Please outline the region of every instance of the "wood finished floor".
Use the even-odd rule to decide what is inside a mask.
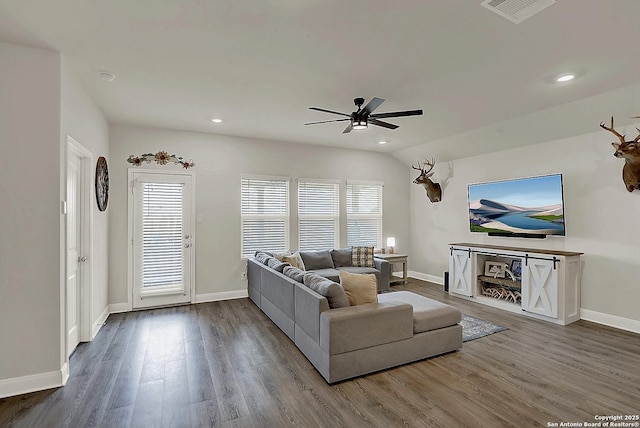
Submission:
[[[80,345],[71,358],[69,379],[65,387],[0,400],[0,426],[31,427],[268,427],[503,427],[547,427],[549,422],[595,422],[594,415],[640,414],[640,335],[581,321],[562,327],[447,296],[438,285],[412,279],[407,286],[393,286],[395,290],[409,290],[454,305],[465,313],[506,326],[509,330],[463,344],[463,350],[329,386],[291,342],[249,299],[243,299],[111,315],[93,342]]]

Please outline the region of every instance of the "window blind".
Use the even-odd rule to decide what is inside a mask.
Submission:
[[[354,183],[347,183],[347,246],[367,246],[382,247],[382,184]]]
[[[149,183],[143,182],[141,195],[142,209],[140,213],[138,232],[142,235],[138,238],[142,244],[140,248],[143,253],[138,256],[142,259],[141,280],[143,288],[150,287],[183,287],[183,254],[182,243],[183,225],[182,221],[183,183]]]
[[[241,253],[242,257],[252,257],[256,251],[260,250],[276,252],[281,252],[288,249],[289,230],[289,179],[279,179],[241,178]]]
[[[339,244],[339,183],[299,180],[298,185],[299,246],[299,250],[313,250],[329,248],[336,248]]]

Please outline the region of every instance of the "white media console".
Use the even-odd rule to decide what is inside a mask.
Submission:
[[[523,314],[538,319],[564,325],[580,320],[580,277],[581,267],[580,256],[584,253],[465,243],[450,244],[449,269],[449,295],[468,299],[487,305]],[[500,267],[510,268],[519,264],[522,272],[514,279]],[[489,272],[492,267],[496,269]]]

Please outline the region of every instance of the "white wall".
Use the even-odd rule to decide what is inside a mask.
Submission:
[[[62,61],[61,100],[61,132],[62,156],[61,193],[65,193],[66,173],[66,136],[70,136],[92,153],[94,166],[99,156],[104,156],[110,166],[108,124],[101,111],[93,101],[89,98],[76,77],[70,69],[64,57]],[[95,166],[92,170],[91,187],[94,198],[90,201],[93,213],[93,224],[91,256],[92,260],[91,296],[92,304],[90,315],[91,325],[95,333],[98,324],[102,322],[108,308],[108,221],[110,209],[109,204],[104,212],[98,210],[93,185],[95,178]],[[62,227],[64,230],[64,218]]]
[[[61,285],[60,264],[61,257],[60,244],[60,56],[53,52],[0,43],[0,145],[3,154],[0,158],[0,222],[2,229],[0,250],[0,380],[60,370],[60,309]]]
[[[456,242],[467,242],[584,252],[582,275],[582,309],[634,321],[640,321],[638,275],[640,271],[640,247],[638,239],[640,235],[640,191],[627,192],[621,178],[623,161],[613,157],[613,149],[609,143],[616,138],[602,131],[592,133],[495,153],[461,159],[439,165],[438,180],[450,176],[443,193],[443,201],[438,204],[429,203],[421,186],[413,185],[410,194],[411,215],[410,220],[412,241],[410,263],[410,270],[441,277],[448,268],[448,244]],[[470,233],[468,225],[467,185],[472,183],[553,173],[560,172],[564,177],[565,212],[567,237],[549,237],[544,240],[489,237],[485,234]],[[637,135],[637,131],[631,126],[619,130],[628,135]]]
[[[383,237],[396,236],[398,251],[408,251],[409,233],[409,189],[405,167],[397,160],[386,154],[254,140],[250,139],[186,132],[113,125],[110,130],[111,142],[110,182],[111,186],[110,205],[110,302],[117,305],[127,301],[127,180],[127,156],[163,150],[195,161],[197,212],[205,221],[196,224],[196,294],[202,296],[223,292],[246,291],[246,282],[239,279],[246,263],[240,259],[240,178],[242,174],[252,174],[312,178],[375,180],[385,182],[383,195],[384,211]],[[292,248],[296,247],[295,224],[292,224]],[[178,168],[165,166],[164,169]]]

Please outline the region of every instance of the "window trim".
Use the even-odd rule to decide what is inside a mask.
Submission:
[[[337,248],[340,246],[341,206],[341,180],[337,179],[298,178],[296,181],[297,201],[297,245],[298,249],[302,249],[301,234],[301,220],[334,220],[334,241],[329,248]],[[320,184],[327,184],[335,186],[335,214],[302,214],[300,208],[300,185],[305,183]]]
[[[245,234],[244,221],[254,219],[265,219],[282,220],[284,224],[284,231],[283,242],[285,251],[289,249],[290,245],[290,228],[291,206],[291,178],[286,176],[255,175],[253,174],[243,174],[240,178],[240,255],[243,260],[253,257],[253,254],[245,254],[244,248]],[[284,182],[286,191],[285,202],[286,214],[243,214],[243,182],[246,180]]]
[[[376,248],[382,248],[383,244],[382,239],[383,235],[384,203],[384,182],[380,181],[364,180],[346,180],[346,187],[345,195],[346,199],[346,205],[345,209],[346,213],[346,239],[347,245],[350,245],[349,240],[349,220],[354,219],[375,219],[377,222],[376,226],[377,230],[376,242],[374,246]],[[363,186],[380,187],[380,195],[379,204],[380,210],[379,214],[371,214],[349,213],[349,186]]]

